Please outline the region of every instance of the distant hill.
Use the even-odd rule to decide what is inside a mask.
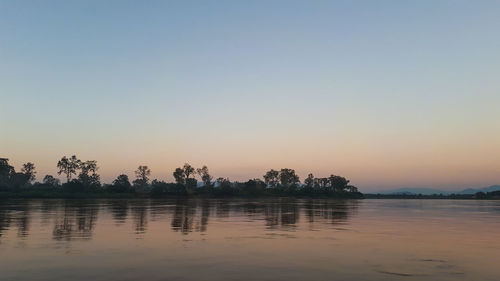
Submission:
[[[500,185],[492,185],[492,186],[481,188],[468,188],[463,190],[459,192],[456,193],[458,194],[474,194],[478,192],[488,192],[499,191],[500,189]]]
[[[437,194],[448,194],[451,192],[447,191],[429,188],[407,187],[409,188],[399,188],[397,189],[380,191],[379,193],[382,194],[422,194],[426,195]]]
[[[410,187],[406,188],[401,188],[390,190],[385,190],[376,193],[385,194],[406,194],[410,195],[415,194],[429,195],[436,194],[441,194],[445,195],[452,194],[474,194],[478,192],[485,192],[500,191],[500,185],[491,185],[493,186],[478,188],[469,188],[462,190],[458,191],[448,190],[444,190],[429,188]]]

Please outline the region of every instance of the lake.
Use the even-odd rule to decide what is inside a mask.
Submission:
[[[137,199],[103,200],[0,200],[0,280],[344,280],[500,280],[500,201],[367,199],[362,200],[300,199],[277,198],[273,199],[181,199],[159,200]]]

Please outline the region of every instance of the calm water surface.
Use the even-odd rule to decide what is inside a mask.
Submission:
[[[231,199],[187,199],[181,200],[16,200],[0,201],[0,280],[339,280],[500,280],[500,201],[444,200],[389,200],[259,199],[253,200]]]

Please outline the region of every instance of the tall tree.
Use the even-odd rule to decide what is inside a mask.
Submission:
[[[179,184],[185,184],[185,177],[184,170],[181,168],[176,168],[176,169],[173,174],[175,181]]]
[[[280,170],[279,175],[280,182],[282,186],[291,186],[296,185],[301,182],[300,181],[298,175],[296,175],[295,170],[286,168]]]
[[[10,184],[10,179],[13,173],[14,174],[15,172],[14,167],[10,165],[9,165],[8,161],[10,161],[6,158],[0,158],[0,185],[6,186]]]
[[[33,163],[29,162],[22,165],[24,166],[21,168],[21,172],[25,174],[27,178],[30,183],[35,180],[36,176],[35,166]]]
[[[146,187],[149,183],[149,177],[151,173],[151,170],[147,167],[149,166],[139,166],[137,170],[135,171],[136,179],[133,184],[139,187]]]
[[[97,161],[93,160],[88,160],[90,161],[85,161],[80,163],[80,174],[78,175],[78,179],[84,186],[91,187],[100,186],[100,177],[97,173],[97,172],[99,168],[97,165]]]
[[[77,159],[78,158],[74,155],[69,158],[65,156],[60,159],[57,164],[57,168],[59,169],[58,173],[59,175],[63,173],[66,174],[67,182],[71,181],[72,175],[76,175],[78,169],[80,168],[81,160]]]
[[[271,171],[265,172],[267,173],[263,176],[265,184],[271,187],[276,187],[279,181],[279,172],[273,169],[269,170]]]
[[[328,179],[330,186],[335,192],[341,192],[347,189],[348,183],[349,185],[349,180],[343,177],[334,175],[331,175]]]
[[[190,177],[195,173],[196,170],[190,164],[186,163],[185,163],[183,167],[176,168],[176,169],[173,174],[174,178],[177,183],[192,186],[196,186],[196,179]],[[208,173],[208,168],[207,171]]]
[[[198,174],[200,175],[201,179],[205,186],[207,186],[207,187],[212,185],[212,181],[213,177],[209,174],[208,167],[206,166],[201,167],[203,168],[198,168],[197,171]]]
[[[195,168],[194,168],[190,165],[191,164],[185,163],[183,168],[185,177],[187,179],[189,179],[191,175],[195,173]]]

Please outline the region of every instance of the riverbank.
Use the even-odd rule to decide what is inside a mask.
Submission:
[[[282,197],[301,198],[315,198],[360,199],[364,199],[363,194],[359,193],[326,194],[311,194],[307,195],[303,194],[273,194],[269,193],[259,194],[227,194],[205,193],[179,194],[156,194],[149,192],[121,193],[99,192],[56,192],[43,192],[30,190],[32,191],[12,192],[0,192],[0,199],[23,198],[38,198],[43,199],[47,198],[56,199],[96,199],[100,198],[105,199],[113,199],[150,198],[221,198],[278,198]]]
[[[0,199],[19,199],[23,198],[44,199],[110,199],[157,198],[282,198],[286,197],[291,198],[303,198],[360,199],[428,199],[481,200],[500,200],[500,194],[496,193],[472,194],[432,195],[424,195],[420,194],[416,195],[408,194],[371,194],[353,193],[331,194],[284,194],[274,193],[252,194],[231,194],[203,193],[181,194],[155,194],[151,192],[118,193],[106,192],[75,192],[53,191],[49,192],[43,191],[29,190],[31,191],[11,192],[0,192]]]
[[[450,194],[446,195],[440,194],[427,195],[419,194],[367,194],[369,193],[363,194],[364,198],[369,199],[456,199],[479,200],[500,200],[500,191],[493,192],[487,192],[489,193],[480,192],[473,194]]]

